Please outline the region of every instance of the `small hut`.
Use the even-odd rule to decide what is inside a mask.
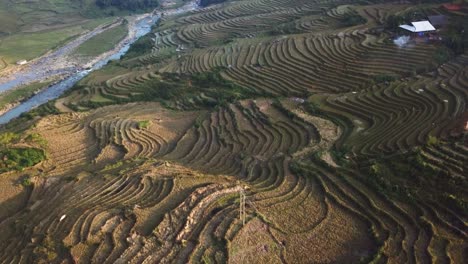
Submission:
[[[19,62],[18,60],[16,64],[19,65],[24,65],[28,63],[28,61],[26,60],[19,60]]]
[[[408,31],[419,34],[421,33],[432,32],[436,30],[435,28],[429,21],[425,20],[423,21],[411,22],[411,25],[400,25],[399,27]]]

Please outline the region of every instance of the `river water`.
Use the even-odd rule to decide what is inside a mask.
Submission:
[[[117,52],[95,63],[91,69],[79,71],[56,84],[49,87],[43,90],[24,102],[6,112],[0,116],[0,125],[5,124],[24,113],[32,109],[49,101],[57,98],[67,90],[73,86],[91,72],[101,68],[107,64],[110,60],[117,60],[129,50],[131,44],[133,43],[141,37],[147,34],[151,31],[151,27],[159,20],[160,15],[147,17],[137,22],[135,28],[135,37],[129,41]]]

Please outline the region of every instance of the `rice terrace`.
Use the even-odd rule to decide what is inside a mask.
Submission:
[[[468,263],[468,1],[420,0],[388,1],[378,0],[36,0],[32,1],[0,0],[0,263],[434,263]]]

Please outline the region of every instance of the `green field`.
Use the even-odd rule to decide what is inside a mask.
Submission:
[[[73,53],[80,56],[96,56],[112,49],[116,45],[123,39],[124,39],[128,32],[128,29],[126,25],[123,24],[108,30],[100,34],[95,36],[84,43]]]
[[[110,19],[99,19],[97,20],[92,20],[84,24],[60,29],[43,31],[35,33],[21,33],[0,39],[0,55],[6,62],[11,64],[23,59],[30,60],[39,56],[56,47],[60,46],[88,30],[94,28],[99,25],[108,22]]]
[[[44,82],[38,82],[34,83],[11,90],[9,90],[5,92],[0,94],[0,108],[4,107],[7,104],[16,102],[25,98],[29,98],[30,97],[37,91],[44,87],[45,87],[51,83],[53,82],[51,81],[48,81]]]
[[[61,45],[87,30],[91,30],[98,26],[116,18],[116,16],[123,16],[135,13],[143,12],[146,10],[129,10],[120,8],[115,6],[105,7],[101,7],[97,5],[96,0],[82,0],[78,1],[70,0],[40,0],[30,1],[11,0],[7,1],[0,1],[0,58],[10,65],[21,59],[30,60],[39,56],[56,47]],[[121,28],[116,34],[120,37],[124,34]],[[106,49],[115,42],[110,41],[111,44],[105,45],[101,48]],[[88,50],[84,53],[90,52],[94,55],[98,50]],[[0,70],[6,67],[2,61],[0,61]]]

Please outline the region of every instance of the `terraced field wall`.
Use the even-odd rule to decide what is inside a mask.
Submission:
[[[224,263],[464,263],[467,258],[467,195],[468,147],[466,139],[468,70],[468,53],[456,54],[439,41],[413,41],[401,48],[393,42],[395,35],[386,25],[390,16],[419,12],[424,15],[443,14],[453,19],[466,17],[467,13],[448,11],[436,4],[365,2],[338,0],[252,0],[231,1],[175,16],[164,16],[160,24],[141,40],[138,51],[91,74],[63,96],[9,124],[4,130],[40,136],[48,143],[40,147],[47,151],[48,160],[22,171],[0,175],[11,193],[0,206],[0,263]],[[26,187],[12,187],[11,182],[26,176],[32,183]],[[241,193],[246,193],[245,225],[240,217]],[[439,52],[449,52],[445,62],[437,59]]]

